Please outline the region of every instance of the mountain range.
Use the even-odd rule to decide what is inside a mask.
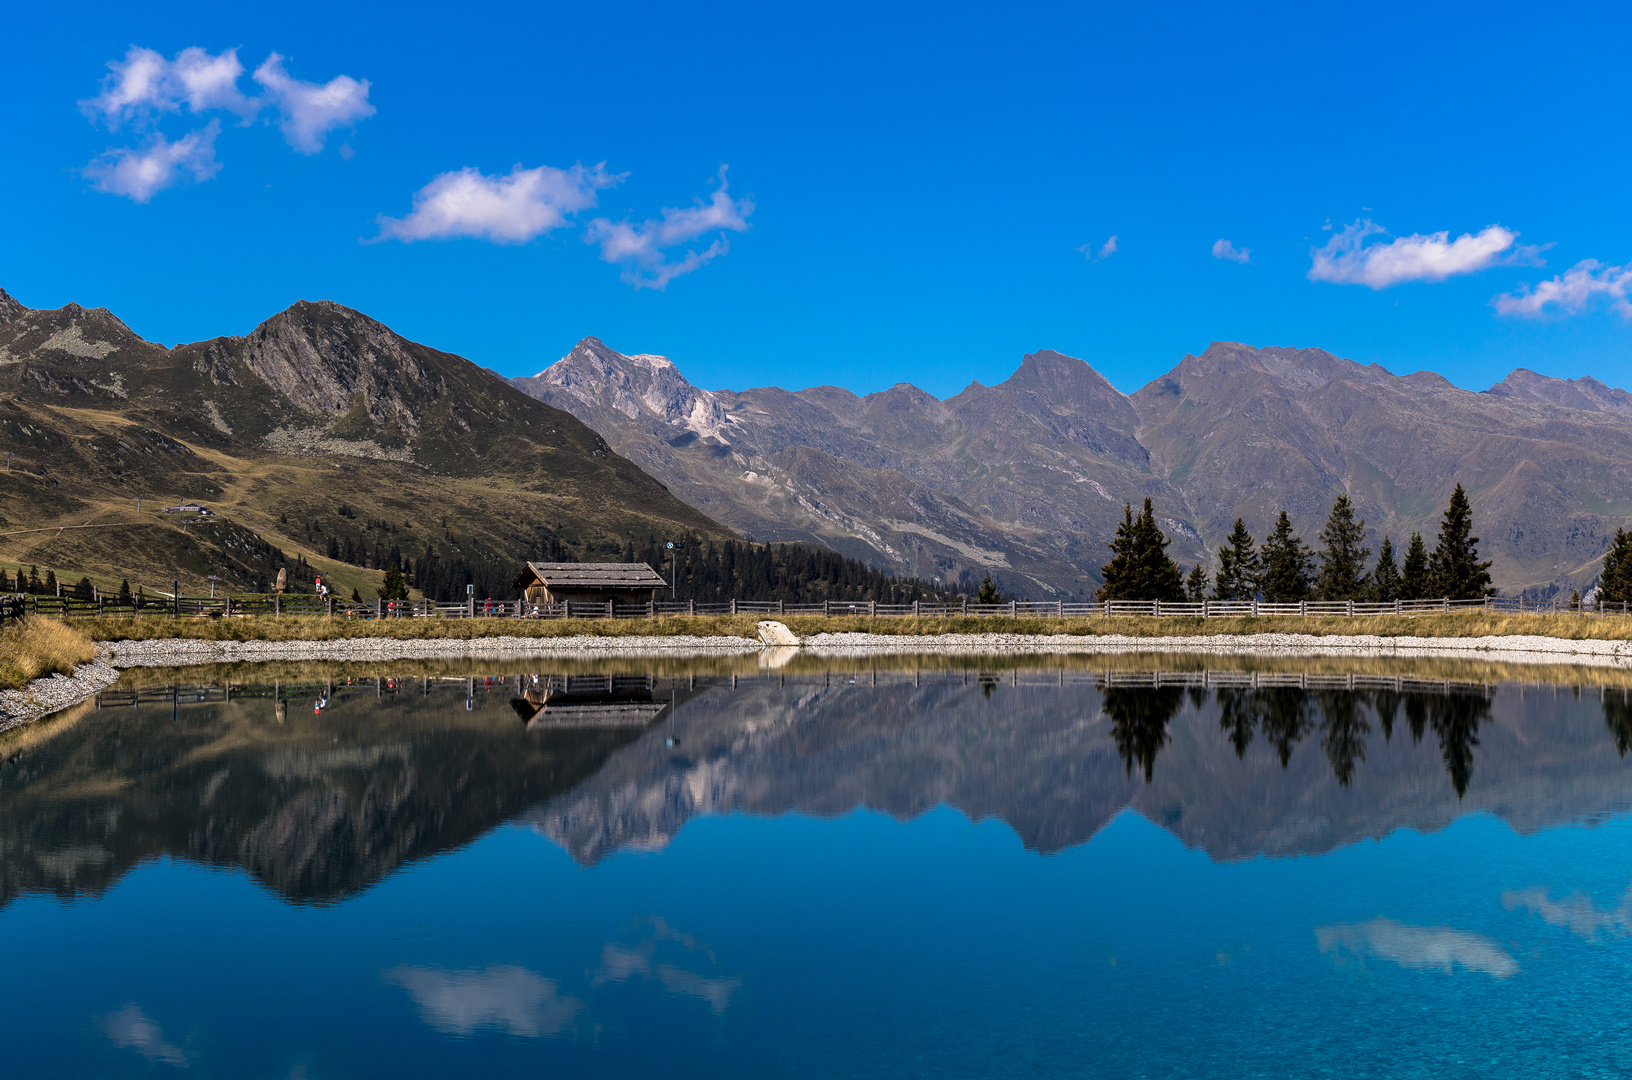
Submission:
[[[280,560],[308,559],[343,587],[376,584],[379,576],[324,553],[393,549],[416,558],[433,547],[439,558],[493,563],[507,582],[516,560],[566,544],[580,551],[621,551],[630,535],[675,534],[722,538],[732,534],[664,489],[571,415],[534,400],[471,361],[406,340],[376,321],[335,303],[300,301],[247,333],[169,347],[142,339],[106,309],[31,310],[0,290],[0,450],[9,456],[0,480],[0,560],[111,574],[166,587],[177,575],[196,591],[210,574],[241,591],[275,576]],[[185,501],[203,503],[215,512],[212,519],[186,521],[153,510]]]
[[[1469,392],[1428,371],[1401,376],[1312,348],[1263,348],[1218,341],[1129,396],[1083,362],[1049,350],[1027,354],[1012,377],[993,387],[976,383],[945,401],[905,382],[863,397],[836,387],[707,391],[696,387],[664,356],[620,353],[587,337],[560,361],[514,384],[534,397],[574,414],[678,496],[725,525],[765,540],[813,540],[901,573],[968,584],[990,572],[1007,592],[1039,599],[1075,599],[1091,594],[1125,503],[1151,497],[1179,561],[1208,565],[1238,516],[1261,538],[1281,508],[1312,544],[1337,494],[1347,492],[1365,521],[1373,552],[1386,533],[1400,549],[1413,530],[1432,539],[1452,487],[1460,481],[1472,496],[1476,531],[1502,590],[1539,596],[1590,583],[1614,530],[1632,522],[1632,395],[1588,378],[1563,381],[1520,368],[1485,392]]]

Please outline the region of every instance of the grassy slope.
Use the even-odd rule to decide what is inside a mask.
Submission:
[[[1578,615],[1491,615],[1469,614],[1412,618],[1244,618],[1240,619],[1126,618],[1026,619],[990,618],[850,618],[788,617],[782,620],[798,634],[857,632],[900,635],[965,634],[1107,634],[1156,637],[1223,634],[1290,633],[1322,635],[1374,634],[1385,636],[1465,637],[1491,635],[1538,635],[1558,638],[1632,640],[1632,620]],[[414,619],[380,621],[306,616],[212,619],[148,616],[140,618],[76,619],[73,627],[99,640],[195,639],[288,641],[380,637],[405,639],[519,636],[548,638],[587,634],[612,637],[736,635],[754,638],[757,616],[673,617],[618,620]]]
[[[75,665],[89,661],[95,655],[92,640],[81,627],[67,625],[61,621],[49,619],[32,619],[19,624],[0,628],[0,690],[17,689],[38,678],[56,673],[71,675]]]

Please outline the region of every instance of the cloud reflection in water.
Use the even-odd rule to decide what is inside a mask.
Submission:
[[[1449,973],[1457,966],[1502,980],[1519,973],[1519,964],[1490,938],[1445,927],[1417,927],[1380,917],[1360,924],[1338,924],[1315,928],[1315,934],[1321,953],[1340,955],[1345,953],[1360,959],[1371,957],[1392,961],[1405,968],[1438,970]]]
[[[579,999],[558,994],[556,982],[515,965],[494,965],[481,970],[449,971],[413,966],[399,966],[384,973],[385,981],[408,990],[418,1005],[422,1019],[431,1027],[447,1034],[470,1035],[482,1029],[499,1029],[511,1035],[525,1037],[556,1036],[566,1029],[585,1005]]]

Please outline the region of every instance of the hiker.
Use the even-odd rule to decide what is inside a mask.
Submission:
[[[321,575],[315,578],[316,590],[320,600],[325,600],[329,594],[329,589],[323,582]]]

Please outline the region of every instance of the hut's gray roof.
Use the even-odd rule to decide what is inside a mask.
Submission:
[[[521,588],[542,583],[553,589],[575,589],[634,590],[667,587],[668,582],[644,563],[561,563],[529,562],[513,583],[513,587]]]

